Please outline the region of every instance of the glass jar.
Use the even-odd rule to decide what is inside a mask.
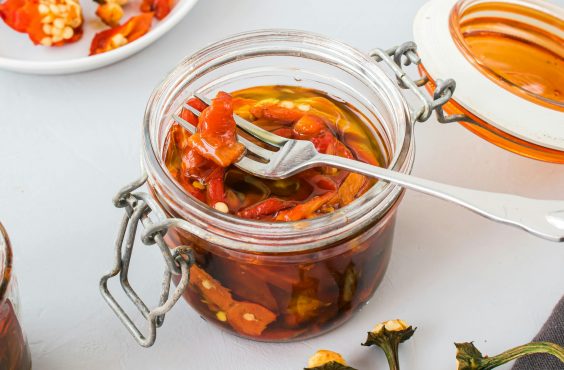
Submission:
[[[220,90],[231,91],[261,85],[299,86],[324,91],[334,98],[352,104],[366,119],[366,125],[379,143],[387,167],[403,173],[410,173],[414,159],[413,124],[423,110],[414,115],[397,86],[372,57],[342,43],[321,36],[298,31],[270,30],[241,34],[214,44],[186,59],[166,77],[150,98],[145,115],[142,163],[146,175],[120,192],[114,201],[117,206],[126,208],[127,213],[118,238],[115,268],[101,282],[102,295],[141,344],[149,347],[154,340],[156,327],[162,322],[162,315],[182,295],[201,316],[230,333],[255,340],[282,342],[309,338],[329,331],[347,320],[370,299],[385,273],[391,252],[396,211],[403,194],[402,187],[380,181],[362,196],[347,206],[317,218],[293,222],[266,222],[240,218],[217,211],[191,197],[169,174],[164,162],[165,138],[173,122],[171,118],[194,93],[212,96]],[[164,280],[172,278],[178,287],[169,299],[167,285],[159,308],[149,311],[126,281],[137,220],[145,225],[144,242],[159,244],[171,273]],[[149,334],[142,334],[108,291],[107,280],[121,274],[126,292],[149,321]],[[147,182],[149,195],[132,191]],[[156,221],[145,215],[143,206],[156,216]],[[182,254],[189,263],[175,266]],[[392,59],[386,54],[385,59],[393,65]]]
[[[358,108],[367,119],[374,136],[378,138],[388,166],[402,172],[410,172],[413,158],[411,134],[407,111],[397,91],[368,57],[342,44],[320,37],[298,32],[277,32],[267,31],[241,35],[222,41],[185,60],[165,80],[150,100],[145,119],[145,141],[143,164],[147,171],[150,192],[167,216],[187,220],[195,227],[207,230],[207,235],[200,235],[175,227],[169,229],[165,239],[171,249],[180,245],[192,245],[196,264],[191,269],[191,284],[184,294],[187,301],[206,319],[235,334],[263,341],[285,341],[303,339],[324,333],[344,322],[371,297],[380,282],[388,264],[391,250],[396,207],[403,193],[399,187],[380,182],[358,201],[329,215],[297,222],[278,223],[249,220],[222,213],[192,198],[170,176],[163,161],[164,140],[172,122],[170,118],[195,91],[213,97],[219,90],[230,91],[261,85],[292,85],[321,90]]]
[[[12,252],[10,243],[6,231],[0,223],[0,330],[0,370],[27,370],[31,369],[31,358],[26,339],[23,333],[19,320],[19,302],[17,293],[17,285],[12,268]]]

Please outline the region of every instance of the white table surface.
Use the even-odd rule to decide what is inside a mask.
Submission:
[[[409,192],[400,206],[391,265],[379,289],[368,305],[344,326],[320,338],[293,344],[263,344],[237,338],[208,325],[181,300],[168,316],[153,349],[140,349],[103,301],[98,290],[98,279],[112,264],[113,242],[122,212],[112,207],[111,199],[117,189],[138,176],[142,113],[152,89],[179,60],[209,43],[239,31],[270,27],[298,28],[323,33],[365,50],[393,45],[411,38],[411,21],[424,0],[398,1],[369,0],[337,1],[303,1],[201,0],[188,17],[161,41],[122,63],[89,73],[52,77],[30,76],[0,72],[0,217],[9,231],[14,245],[23,307],[23,320],[33,354],[34,370],[141,369],[301,369],[309,355],[322,348],[337,350],[359,369],[387,369],[383,354],[360,346],[366,331],[379,321],[399,317],[419,327],[414,338],[402,347],[401,357],[406,369],[454,369],[454,341],[473,341],[486,353],[493,354],[531,339],[564,291],[564,245],[543,241],[514,228],[498,225],[453,205]],[[433,120],[416,128],[417,153],[414,174],[463,186],[543,198],[563,199],[564,167],[523,158],[486,143],[458,125],[439,125]],[[157,300],[163,263],[154,248],[137,248],[131,280],[152,303]]]

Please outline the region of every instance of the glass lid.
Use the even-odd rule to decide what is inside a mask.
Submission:
[[[418,12],[414,25],[414,35],[422,62],[421,72],[433,80],[433,76],[450,76],[458,83],[450,110],[464,113],[472,117],[476,124],[463,124],[475,133],[500,146],[526,156],[564,164],[564,9],[548,2],[533,0],[432,0]]]

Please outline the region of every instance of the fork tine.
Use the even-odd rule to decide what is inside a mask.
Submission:
[[[281,147],[288,141],[288,139],[265,130],[235,114],[233,116],[237,126],[249,134],[262,141],[266,143],[274,146]],[[198,94],[194,94],[194,96],[206,104],[211,105],[212,101],[204,96]]]
[[[238,141],[245,146],[245,148],[249,151],[265,160],[269,161],[272,156],[273,152],[267,149],[265,149],[253,143],[242,136],[238,135]],[[193,134],[195,131],[195,127],[188,122],[177,115],[173,115],[173,119],[182,125],[186,129]],[[191,112],[198,117],[200,116],[201,112],[196,109],[188,104],[184,104],[183,107]]]

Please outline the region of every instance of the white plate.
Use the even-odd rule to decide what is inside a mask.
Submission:
[[[88,57],[91,41],[95,33],[108,28],[96,17],[95,12],[97,5],[93,0],[81,0],[85,20],[83,37],[78,42],[59,47],[46,47],[33,45],[27,34],[19,33],[13,30],[0,19],[0,68],[17,72],[35,74],[64,74],[80,72],[99,68],[122,60],[138,52],[157,40],[176,25],[189,11],[198,0],[178,0],[170,14],[161,21],[153,20],[153,26],[147,34],[131,43],[117,49],[101,54]],[[139,8],[140,0],[130,0],[125,9],[124,22],[132,15],[140,14]]]

